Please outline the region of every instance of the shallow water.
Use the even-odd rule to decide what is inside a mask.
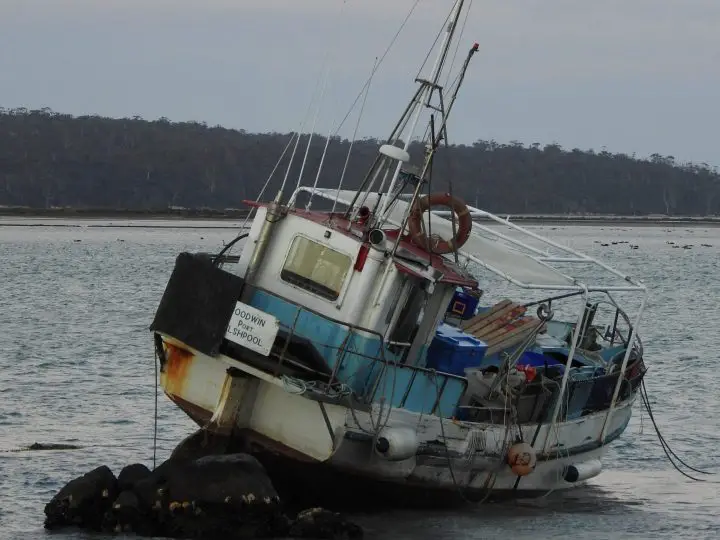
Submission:
[[[103,463],[115,471],[132,462],[153,463],[154,363],[149,325],[179,251],[215,251],[234,234],[227,223],[147,223],[104,222],[118,227],[96,227],[102,221],[0,220],[0,306],[2,310],[0,361],[0,539],[43,538],[43,506],[65,482]],[[649,371],[646,380],[657,422],[676,453],[691,465],[720,472],[720,423],[716,420],[720,411],[717,337],[720,329],[720,228],[598,227],[534,227],[578,249],[602,257],[647,283],[652,292],[641,330]],[[366,529],[368,538],[554,538],[562,534],[578,538],[720,538],[720,483],[720,477],[704,476],[713,482],[693,482],[675,471],[664,456],[648,418],[638,402],[631,425],[621,439],[611,445],[603,474],[585,487],[533,501],[486,505],[462,512],[398,513],[354,516]],[[157,462],[165,459],[180,440],[195,429],[193,424],[161,394],[158,398]],[[15,451],[34,442],[67,442],[84,448],[70,451]],[[603,247],[598,243],[625,240],[640,246],[632,251],[626,243]],[[674,249],[667,241],[693,245],[692,249]],[[490,298],[503,295],[484,282]],[[61,538],[91,538],[80,533],[62,534]]]

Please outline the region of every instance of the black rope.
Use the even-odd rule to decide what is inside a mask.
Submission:
[[[640,393],[641,398],[660,442],[664,452],[668,459],[675,469],[683,475],[692,480],[704,482],[708,480],[696,478],[681,470],[673,460],[673,456],[680,463],[689,469],[700,474],[710,475],[717,474],[715,473],[701,470],[691,466],[685,462],[672,450],[662,434],[656,422],[653,414],[644,380],[641,383]]]
[[[249,236],[249,233],[242,233],[235,238],[231,241],[225,246],[223,248],[218,255],[215,256],[214,260],[214,264],[218,264],[219,261],[221,261],[223,255],[230,249],[239,241]]]
[[[153,445],[153,471],[156,467],[157,445],[157,438],[158,416],[158,383],[159,385],[158,376],[158,367],[159,359],[157,349],[155,349],[154,364],[155,379],[154,390],[154,422]]]

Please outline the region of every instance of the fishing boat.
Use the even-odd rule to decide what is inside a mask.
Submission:
[[[286,178],[273,199],[249,201],[252,211],[249,223],[219,254],[179,253],[152,324],[162,391],[209,435],[229,438],[261,461],[281,495],[333,505],[372,501],[382,505],[437,506],[502,497],[538,496],[577,486],[601,473],[605,449],[626,430],[645,369],[642,344],[637,331],[647,295],[645,285],[607,264],[492,213],[466,204],[451,191],[431,191],[434,158],[446,142],[449,118],[477,45],[470,46],[452,86],[441,86],[466,2],[456,0],[435,48],[438,56],[428,76],[416,78],[416,91],[356,190],[299,184],[289,191]],[[422,119],[427,122],[419,156],[411,157],[410,147]],[[516,296],[497,299],[486,284],[498,279]],[[637,303],[632,319],[619,297]],[[244,239],[239,255],[230,253]]]

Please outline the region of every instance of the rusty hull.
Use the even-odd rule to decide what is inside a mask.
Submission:
[[[243,379],[235,377],[229,373],[225,373],[214,407],[208,408],[207,401],[202,405],[198,404],[191,396],[190,387],[192,383],[191,377],[197,376],[197,371],[192,368],[200,361],[191,350],[187,349],[171,338],[164,338],[162,342],[163,352],[163,359],[160,377],[160,383],[166,395],[197,424],[204,429],[216,433],[225,435],[231,433],[235,424],[235,413],[243,393]]]
[[[170,395],[182,395],[187,379],[190,368],[195,358],[193,353],[176,345],[163,341],[164,351],[166,360],[160,375],[160,382],[165,392]]]
[[[187,382],[189,372],[195,357],[193,353],[177,345],[171,343],[163,339],[164,362],[160,374],[160,384],[165,394],[200,427],[209,427],[213,415],[212,411],[197,405],[181,397],[184,393],[184,389]]]
[[[204,387],[203,372],[204,366],[209,360],[223,364],[220,360],[207,358],[185,347],[174,338],[162,336],[162,347],[160,383],[166,395],[202,429],[214,434],[239,436],[259,449],[282,455],[299,462],[316,462],[315,458],[258,432],[250,427],[248,414],[252,412],[257,394],[257,386],[261,381],[250,375],[234,370],[221,371],[223,380],[216,379],[218,385],[208,399],[198,400],[197,387]],[[328,430],[323,423],[322,431]]]

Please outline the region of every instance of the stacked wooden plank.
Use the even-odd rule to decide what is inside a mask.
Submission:
[[[484,341],[488,346],[486,357],[519,344],[532,332],[543,324],[538,318],[526,315],[526,307],[506,299],[500,302],[487,311],[476,316],[464,322],[460,327],[466,332]]]

